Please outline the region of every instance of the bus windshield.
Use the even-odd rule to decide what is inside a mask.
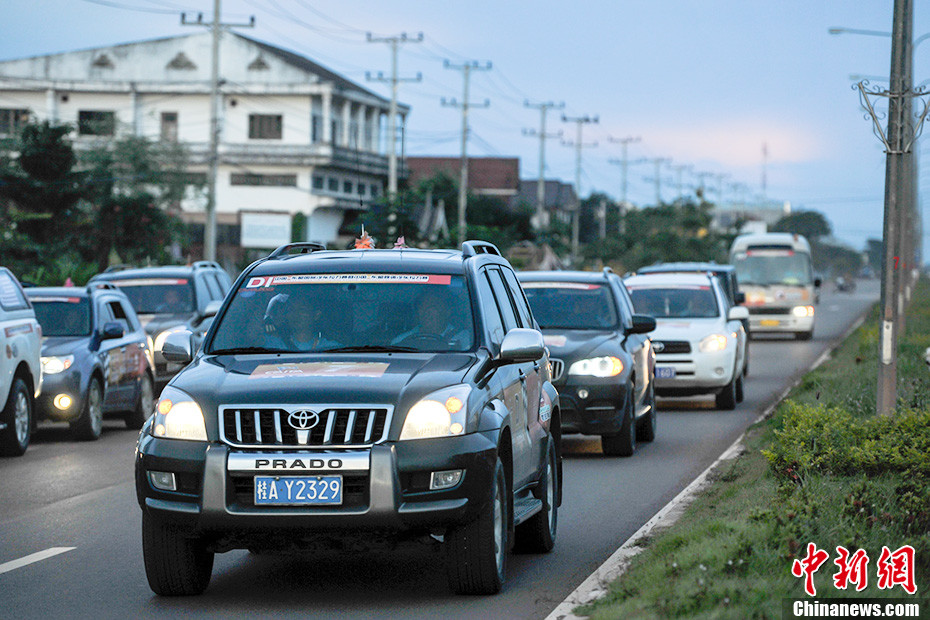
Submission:
[[[774,250],[756,251],[750,250],[735,254],[732,261],[735,267],[738,281],[740,285],[749,285],[768,286],[775,285],[798,286],[809,286],[813,284],[812,272],[810,258],[808,254],[791,250]]]

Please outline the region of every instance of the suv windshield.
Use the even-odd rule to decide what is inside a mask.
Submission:
[[[610,291],[606,286],[577,282],[523,282],[522,286],[526,295],[534,316],[542,329],[616,329],[618,325],[617,313]]]
[[[277,351],[289,352],[320,351],[466,351],[474,349],[475,339],[470,297],[462,276],[377,273],[373,274],[304,274],[251,277],[234,294],[228,308],[221,318],[210,346],[210,353]]]
[[[193,288],[189,280],[185,278],[139,278],[137,279],[115,279],[109,281],[124,292],[138,314],[183,314],[195,312]]]
[[[42,328],[43,335],[52,337],[69,336],[89,336],[91,324],[88,298],[72,297],[50,297],[46,298],[34,297],[30,299],[34,307],[36,318]]]
[[[636,312],[652,316],[656,318],[712,318],[719,317],[720,313],[713,290],[708,286],[643,287],[627,285],[629,290]]]

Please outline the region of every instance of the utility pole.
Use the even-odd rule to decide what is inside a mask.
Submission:
[[[545,139],[550,138],[561,138],[562,130],[555,133],[546,133],[546,116],[549,109],[562,110],[565,102],[557,104],[550,102],[532,104],[528,101],[524,101],[524,106],[530,108],[536,108],[540,110],[540,127],[538,131],[531,129],[523,129],[523,135],[530,136],[538,136],[540,141],[539,152],[539,174],[537,186],[537,209],[533,225],[536,230],[540,230],[549,224],[545,205]]]
[[[596,142],[585,145],[582,140],[582,128],[584,124],[597,124],[599,120],[598,116],[590,117],[586,115],[582,117],[568,117],[563,114],[561,118],[563,122],[572,122],[576,123],[576,139],[574,143],[568,142],[562,142],[567,146],[575,145],[576,151],[576,165],[575,188],[576,195],[575,206],[573,210],[572,227],[571,252],[573,262],[578,260],[581,198],[581,172],[582,150],[585,146],[597,146]]]
[[[655,175],[653,180],[655,184],[656,206],[661,206],[662,203],[661,198],[661,165],[672,160],[668,158],[652,158],[646,161],[651,161],[655,167]]]
[[[461,104],[454,99],[447,101],[444,97],[441,101],[442,106],[462,108],[461,163],[458,202],[458,242],[460,246],[466,239],[466,218],[468,173],[467,142],[469,130],[468,121],[468,111],[470,107],[489,107],[490,101],[486,99],[482,104],[469,103],[469,90],[470,74],[472,70],[481,71],[486,71],[492,68],[491,62],[481,65],[476,61],[467,62],[461,65],[454,65],[445,59],[444,68],[462,71],[464,80],[463,99]]]
[[[211,261],[216,261],[216,188],[219,162],[218,149],[220,129],[219,120],[220,102],[219,89],[220,85],[219,74],[219,52],[222,29],[233,27],[254,27],[255,17],[251,17],[249,22],[243,24],[221,23],[221,0],[214,0],[214,13],[212,22],[204,22],[202,13],[198,14],[196,21],[188,21],[185,12],[181,14],[181,25],[210,26],[212,35],[211,64],[210,121],[208,186],[204,233],[204,259]]]
[[[676,172],[676,176],[678,196],[678,200],[683,202],[684,198],[683,191],[683,172],[693,167],[689,165],[680,164],[675,166],[670,166],[671,169]]]
[[[768,151],[767,143],[763,143],[762,148],[762,160],[761,183],[761,187],[763,202],[766,198],[767,192],[767,173]]]
[[[717,176],[713,173],[707,172],[698,172],[694,174],[699,179],[699,188],[700,196],[702,201],[706,201],[706,188],[705,179]]]
[[[388,190],[389,200],[393,203],[397,193],[398,184],[397,180],[398,172],[396,146],[396,120],[398,105],[398,83],[403,82],[421,82],[422,74],[418,72],[415,78],[399,78],[398,73],[398,54],[400,43],[419,43],[423,41],[423,32],[418,33],[417,39],[408,39],[407,34],[403,33],[399,36],[376,38],[369,32],[367,36],[367,42],[387,42],[391,47],[392,59],[390,79],[386,77],[379,71],[375,77],[366,71],[366,80],[371,81],[386,82],[391,84],[391,99],[389,108],[388,131]]]
[[[627,191],[628,169],[629,164],[628,155],[628,148],[629,144],[642,141],[639,136],[629,136],[617,139],[608,136],[608,142],[621,144],[622,152],[622,156],[621,160],[609,159],[609,163],[614,164],[620,163],[621,169],[621,197],[618,212],[619,217],[618,222],[618,232],[623,233],[623,216],[627,208]]]

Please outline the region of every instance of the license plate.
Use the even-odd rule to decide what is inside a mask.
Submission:
[[[342,505],[343,480],[341,476],[256,476],[254,480],[254,489],[255,505]]]
[[[760,321],[761,326],[766,327],[775,327],[779,325],[781,323],[777,320],[773,319],[764,319]]]
[[[676,374],[676,369],[673,367],[657,367],[655,373],[656,378],[660,378],[665,379],[675,378]]]

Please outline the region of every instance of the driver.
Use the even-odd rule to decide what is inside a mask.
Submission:
[[[412,329],[402,333],[392,340],[391,345],[414,342],[418,340],[432,340],[448,344],[457,347],[461,347],[468,342],[470,334],[468,327],[461,326],[452,311],[451,300],[440,293],[433,291],[428,291],[420,297],[416,308],[417,316],[417,322]]]

